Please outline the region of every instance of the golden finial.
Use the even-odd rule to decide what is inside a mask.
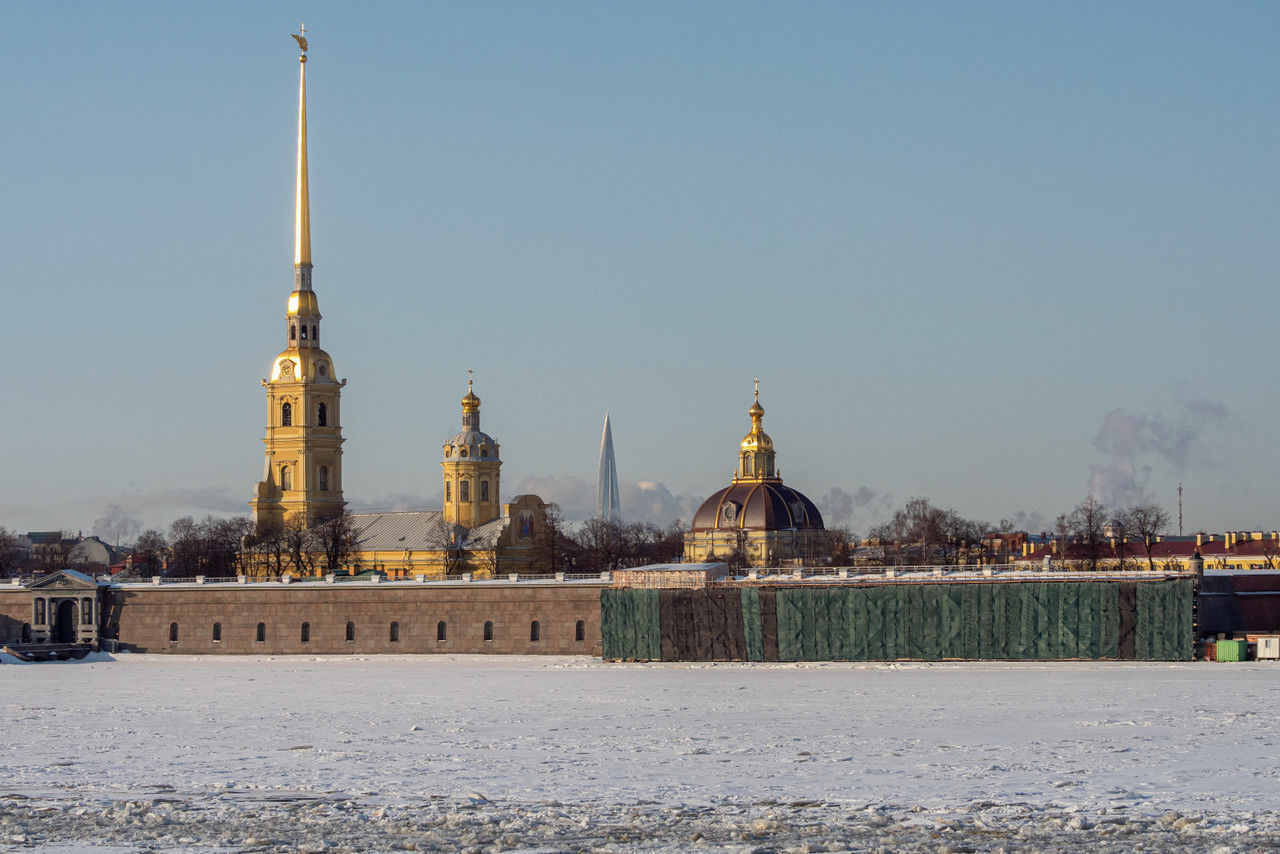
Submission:
[[[468,391],[462,402],[464,409],[468,411],[478,409],[481,401],[473,392],[473,370],[470,366],[468,369]]]
[[[754,395],[756,400],[758,401],[759,393],[759,379],[757,376],[754,380]]]
[[[291,34],[303,52],[300,56],[300,74],[298,128],[297,181],[295,211],[295,267],[311,266],[311,256],[307,162],[305,65],[308,46],[305,36],[305,23],[301,28],[301,34]],[[304,282],[300,283],[300,289],[310,289],[309,273]]]

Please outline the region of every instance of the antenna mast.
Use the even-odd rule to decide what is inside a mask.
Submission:
[[[1177,486],[1178,500],[1178,533],[1181,537],[1183,533],[1183,485],[1180,481]]]

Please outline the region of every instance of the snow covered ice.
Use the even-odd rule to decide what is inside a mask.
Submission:
[[[451,656],[389,657],[192,657],[121,655],[116,661],[0,666],[0,850],[86,851],[813,851],[817,850],[956,851],[1078,850],[1243,851],[1280,847],[1277,667],[1268,663],[666,664],[609,664],[582,658]]]

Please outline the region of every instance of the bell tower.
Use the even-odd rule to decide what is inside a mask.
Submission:
[[[498,442],[480,430],[480,400],[475,394],[469,377],[467,394],[462,400],[462,430],[443,446],[443,458],[444,520],[446,524],[471,529],[496,518],[502,513],[499,498],[500,459]]]
[[[307,524],[343,509],[341,464],[340,393],[347,380],[337,380],[332,360],[319,344],[321,314],[312,285],[312,274],[307,163],[306,94],[305,68],[308,47],[303,26],[301,34],[293,36],[300,48],[300,71],[295,218],[294,288],[287,301],[284,350],[275,358],[269,377],[260,382],[267,391],[268,408],[263,479],[255,487],[251,504],[254,521],[260,525],[279,525],[300,515]]]

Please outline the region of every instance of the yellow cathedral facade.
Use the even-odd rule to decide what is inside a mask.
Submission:
[[[469,378],[466,396],[462,400],[462,429],[442,447],[443,510],[345,514],[342,471],[341,392],[347,380],[339,380],[330,355],[320,347],[321,316],[313,289],[307,163],[306,89],[307,43],[304,32],[297,36],[300,54],[293,291],[287,300],[284,349],[274,358],[269,377],[260,380],[267,393],[268,415],[262,480],[255,485],[250,503],[258,534],[290,525],[308,528],[345,515],[351,539],[342,570],[348,572],[376,570],[392,577],[441,578],[469,573],[475,579],[515,573],[535,574],[550,568],[539,547],[546,529],[546,504],[535,495],[521,495],[504,504],[501,500],[499,443],[480,429],[480,401]]]

